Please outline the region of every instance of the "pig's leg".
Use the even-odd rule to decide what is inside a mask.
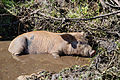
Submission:
[[[14,59],[23,63],[26,63],[18,57],[19,56],[13,55],[12,54],[13,59]]]
[[[53,48],[52,48],[50,52],[53,56],[55,58],[59,58],[60,56],[59,55],[62,50],[61,45],[60,43],[56,42],[57,43],[59,44],[55,44]]]
[[[59,58],[60,57],[58,53],[59,52],[52,52],[53,57],[55,58]]]
[[[54,58],[58,58],[59,57],[59,53],[56,49],[56,51],[51,51],[50,54],[52,54]]]
[[[12,53],[12,55],[16,56],[20,54],[21,53]]]

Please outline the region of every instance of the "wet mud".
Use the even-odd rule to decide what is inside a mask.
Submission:
[[[19,60],[20,58],[23,62],[18,61],[13,58],[11,54],[12,53],[7,52],[9,51],[7,50],[10,43],[10,41],[0,41],[0,80],[15,80],[18,76],[23,75],[27,75],[41,71],[45,70],[47,71],[54,72],[58,72],[63,69],[69,67],[73,65],[78,65],[82,66],[88,64],[90,64],[90,59],[88,58],[79,57],[67,56],[63,56],[60,58],[56,58],[58,59],[53,58],[53,56],[48,54],[43,54],[29,55],[25,55],[19,56]]]

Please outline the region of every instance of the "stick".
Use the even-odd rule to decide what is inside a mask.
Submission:
[[[62,20],[65,19],[64,21],[69,21],[80,20],[78,21],[82,20],[85,21],[99,18],[108,16],[113,15],[120,13],[120,10],[117,11],[115,11],[111,13],[107,13],[107,14],[97,16],[90,18],[57,18],[50,16],[48,16],[43,13],[39,12],[39,14],[45,17],[51,18],[51,19],[63,21]],[[31,14],[33,14],[38,12],[40,10],[36,10],[37,11],[33,11],[35,12]]]

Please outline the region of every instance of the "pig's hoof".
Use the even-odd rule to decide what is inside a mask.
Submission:
[[[13,53],[13,55],[17,56],[21,53]]]
[[[60,57],[60,56],[56,54],[52,54],[55,59]]]
[[[22,75],[16,78],[18,79],[15,80],[27,80],[27,77],[30,77],[27,75]]]

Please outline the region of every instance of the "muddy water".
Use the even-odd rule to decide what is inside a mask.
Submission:
[[[21,75],[28,74],[30,74],[34,72],[38,72],[43,70],[58,72],[64,68],[69,67],[73,65],[82,65],[80,66],[87,64],[91,63],[89,62],[91,61],[87,58],[77,57],[68,56],[64,56],[60,58],[54,59],[53,56],[52,56],[48,54],[29,55],[24,55],[19,57],[19,60],[20,58],[23,62],[18,61],[14,59],[13,58],[11,55],[12,54],[8,52],[7,49],[10,43],[10,41],[1,41],[0,44],[0,80],[15,80],[15,78]]]

